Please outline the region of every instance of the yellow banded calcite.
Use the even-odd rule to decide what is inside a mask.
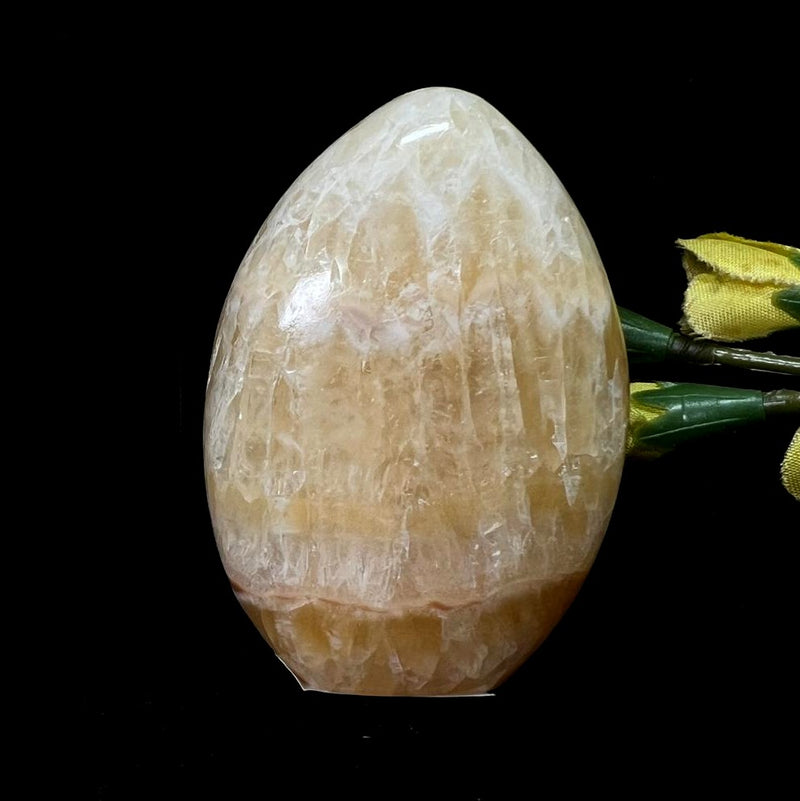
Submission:
[[[236,274],[219,322],[208,383],[204,434],[207,489],[214,530],[224,567],[244,608],[303,687],[335,692],[384,695],[437,695],[486,693],[508,677],[546,637],[575,596],[597,553],[615,501],[623,461],[628,398],[625,350],[611,290],[590,233],[558,179],[534,147],[493,107],[474,95],[448,88],[429,88],[401,96],[369,116],[320,155],[285,193],[259,231]]]

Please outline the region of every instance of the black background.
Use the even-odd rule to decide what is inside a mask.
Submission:
[[[642,793],[653,787],[715,789],[747,783],[763,792],[790,772],[796,719],[797,562],[800,508],[778,482],[778,465],[793,430],[789,425],[731,435],[646,465],[628,463],[606,541],[582,592],[547,642],[493,697],[469,699],[371,699],[303,693],[238,608],[219,563],[205,501],[202,467],[202,402],[214,331],[230,281],[257,228],[291,182],[327,145],[376,108],[403,92],[430,85],[451,85],[482,95],[521,130],[556,171],[589,224],[619,303],[670,325],[678,321],[684,281],[675,239],[716,231],[798,245],[797,81],[780,19],[708,25],[687,17],[659,18],[610,37],[591,29],[580,35],[567,14],[559,21],[434,26],[420,18],[406,33],[390,19],[320,17],[309,9],[267,22],[252,18],[232,27],[211,16],[169,25],[158,19],[109,24],[98,34],[86,20],[55,20],[41,45],[45,68],[35,120],[64,251],[70,255],[69,288],[94,288],[88,314],[67,313],[61,335],[83,344],[74,384],[105,385],[78,400],[76,418],[100,437],[71,504],[91,507],[85,533],[68,552],[73,595],[65,660],[77,670],[65,693],[77,704],[76,762],[87,797],[177,797],[205,788],[214,795],[388,797],[401,788],[415,797],[477,798],[505,798],[504,781],[536,793],[555,781],[566,791],[579,781]],[[718,370],[635,376],[767,387],[790,386],[788,380]],[[755,346],[800,353],[788,335]],[[83,449],[85,436],[68,437],[67,448]]]

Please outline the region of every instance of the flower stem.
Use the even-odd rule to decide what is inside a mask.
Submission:
[[[689,337],[626,309],[618,307],[629,359],[632,364],[658,364],[674,361],[706,366],[723,365],[795,376],[800,376],[800,357],[778,355],[721,345],[713,341]]]
[[[766,416],[785,415],[796,415],[800,420],[800,391],[784,389],[780,389],[764,393],[763,403]]]
[[[735,367],[741,367],[756,370],[781,373],[788,375],[800,376],[800,357],[778,355],[767,352],[760,352],[720,345],[711,342],[694,340],[678,335],[688,340],[692,348],[693,354],[691,360],[700,365],[712,365],[716,364]]]

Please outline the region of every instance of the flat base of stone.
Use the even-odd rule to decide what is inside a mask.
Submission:
[[[483,601],[451,607],[435,603],[402,609],[376,610],[319,599],[257,598],[240,587],[235,587],[237,597],[255,625],[304,689],[335,693],[378,696],[445,696],[486,694],[507,679],[545,639],[578,592],[586,574],[580,572],[498,594]]]

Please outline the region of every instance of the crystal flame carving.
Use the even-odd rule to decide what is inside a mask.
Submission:
[[[574,597],[598,550],[613,507],[622,466],[627,397],[627,371],[623,341],[605,272],[585,223],[555,175],[533,146],[495,109],[473,94],[435,87],[402,96],[377,111],[333,144],[291,186],[260,229],[233,281],[218,327],[207,392],[205,450],[208,495],[219,551],[238,598],[266,639],[304,687],[344,693],[430,695],[482,693],[498,685],[542,642]]]

